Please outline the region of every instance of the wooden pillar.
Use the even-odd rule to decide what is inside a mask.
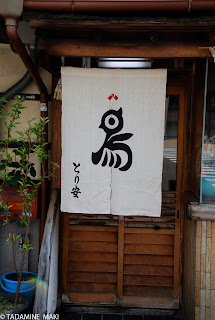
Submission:
[[[124,218],[123,216],[119,216],[118,233],[118,262],[117,281],[117,299],[119,304],[123,303],[122,302],[123,292],[123,277],[124,251]]]
[[[62,102],[61,100],[57,100],[53,98],[52,100],[51,115],[51,139],[52,143],[51,154],[51,161],[57,163],[60,167],[61,165],[61,156],[62,152],[61,147],[61,124],[62,106]],[[56,169],[51,183],[52,190],[56,188],[60,189],[61,187],[61,168],[57,168],[59,169]],[[58,79],[58,78],[53,78],[53,90],[54,92]]]
[[[63,233],[62,244],[62,259],[61,263],[63,267],[62,268],[62,292],[65,296],[67,294],[68,280],[68,269],[69,251],[69,214],[67,213],[62,213],[63,215],[63,224],[62,222],[63,230],[60,231]]]

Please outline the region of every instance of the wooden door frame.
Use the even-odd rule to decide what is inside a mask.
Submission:
[[[183,300],[182,293],[183,267],[183,236],[184,214],[183,195],[186,190],[187,172],[188,161],[187,152],[188,152],[187,148],[188,130],[187,126],[188,120],[188,110],[189,112],[188,100],[189,76],[188,74],[181,77],[177,78],[177,75],[169,78],[167,82],[167,95],[180,95],[179,104],[178,134],[177,147],[177,170],[176,187],[178,200],[176,208],[177,212],[175,229],[177,227],[175,241],[176,250],[179,254],[174,256],[174,266],[177,266],[174,271],[174,282],[175,280],[174,289],[175,287],[174,297],[179,296],[180,302]],[[178,211],[179,213],[179,219],[178,216]]]
[[[181,288],[182,280],[182,260],[183,251],[182,247],[184,212],[183,214],[182,196],[184,191],[184,179],[186,178],[183,174],[183,170],[186,165],[186,159],[183,158],[186,153],[186,149],[187,125],[186,127],[188,110],[187,105],[187,77],[180,80],[176,77],[169,77],[167,85],[167,94],[180,95],[179,104],[178,134],[177,153],[177,193],[178,199],[176,212],[179,212],[179,216],[176,215],[175,220],[175,231],[174,250],[177,254],[174,255],[174,298],[177,306],[182,299],[182,292]],[[61,226],[62,242],[62,257],[61,261],[65,268],[61,268],[62,272],[62,286],[63,302],[68,303],[67,291],[68,287],[67,278],[68,280],[68,265],[69,261],[68,256],[69,250],[68,246],[69,232],[69,214],[64,212]],[[119,235],[118,233],[119,246],[122,250],[118,250],[118,262],[119,260],[117,276],[117,299],[121,300],[123,296],[123,267],[124,227],[124,220],[119,218]]]

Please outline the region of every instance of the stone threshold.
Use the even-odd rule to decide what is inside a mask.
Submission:
[[[102,320],[157,320],[183,320],[182,314],[182,310],[177,310],[155,309],[136,308],[128,307],[96,306],[80,306],[74,305],[66,304],[62,306],[60,314],[62,320]]]

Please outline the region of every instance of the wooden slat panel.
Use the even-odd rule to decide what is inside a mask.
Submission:
[[[125,244],[130,243],[149,244],[160,244],[173,245],[174,243],[174,237],[171,235],[162,235],[146,234],[142,233],[144,234],[125,234]]]
[[[116,304],[116,295],[112,293],[76,293],[78,292],[73,293],[69,292],[71,293],[68,293],[69,300],[73,302],[74,303],[93,303],[112,304]]]
[[[176,213],[172,211],[166,210],[167,211],[163,210],[162,211],[162,216],[166,225],[167,223],[168,225],[173,223],[174,225],[175,221],[175,215]],[[173,221],[172,223],[169,223],[167,220],[167,219]]]
[[[177,192],[175,191],[162,191],[163,196],[164,195],[169,194],[173,195],[177,195]],[[171,93],[169,92],[166,94],[173,94],[175,93]],[[175,94],[177,94],[176,92]]]
[[[152,275],[173,276],[174,274],[174,268],[171,266],[164,266],[158,265],[160,266],[149,265],[151,266],[145,265],[124,265],[124,274],[144,275]]]
[[[117,279],[117,278],[116,274],[112,273],[101,273],[77,272],[73,272],[69,274],[68,279],[69,281],[84,282],[101,282],[116,283]]]
[[[179,219],[177,219],[175,231],[175,241],[174,245],[175,249],[174,260],[174,298],[177,298],[179,295],[180,276],[180,245],[181,247],[180,238],[180,216]]]
[[[69,247],[70,252],[73,251],[81,251],[98,252],[117,252],[117,244],[105,242],[71,242],[70,240]]]
[[[126,244],[125,246],[124,253],[127,254],[144,254],[163,255],[173,255],[174,253],[174,248],[173,246],[165,245],[148,245],[130,244]]]
[[[124,259],[124,263],[127,264],[134,264],[153,265],[166,265],[173,266],[174,262],[174,260],[173,256],[164,256],[142,255],[125,255]]]
[[[161,209],[162,212],[169,212],[172,213],[170,212],[175,213],[176,210],[174,209],[169,208],[165,209]]]
[[[92,231],[70,231],[69,238],[70,236],[70,241],[89,241],[87,242],[94,241],[99,241],[112,242],[117,243],[117,234],[116,232],[112,232],[98,231],[98,230],[94,228],[94,232]]]
[[[179,307],[179,302],[178,300],[174,300],[170,297],[157,297],[149,296],[145,297],[133,296],[124,296],[123,299],[123,305],[126,306],[141,307],[148,308],[152,308],[171,309],[178,309]]]
[[[69,272],[77,271],[84,272],[103,272],[101,273],[108,272],[117,272],[117,265],[116,263],[112,263],[94,262],[81,262],[77,261],[79,262],[70,262],[69,267]]]
[[[116,284],[108,283],[89,283],[73,282],[69,282],[68,284],[68,288],[69,292],[80,292],[91,293],[89,292],[96,293],[115,293],[116,291]]]
[[[115,223],[117,227],[118,223],[118,216],[113,215],[97,214],[79,214],[73,213],[75,214],[70,214],[70,223],[73,224],[72,222],[75,221],[79,221],[83,222],[86,221],[103,222],[105,226],[113,226],[110,224]],[[102,224],[99,224],[99,226],[103,226]]]
[[[76,223],[81,222],[82,222],[82,225],[89,225],[89,224],[97,226],[100,225],[106,225],[110,227],[112,226],[114,227],[118,225],[117,221],[112,220],[112,221],[104,219],[100,219],[96,218],[94,216],[91,218],[92,217],[88,218],[84,217],[84,219],[76,218],[71,218],[70,216],[70,224],[72,225],[76,225]]]
[[[117,263],[117,253],[106,253],[88,252],[72,252],[69,257],[69,261],[85,261],[86,263],[91,261],[100,262],[113,262]]]
[[[169,216],[167,217],[163,217],[163,219],[161,222],[162,217],[158,219],[160,219],[160,221],[152,220],[149,219],[148,221],[135,221],[125,222],[131,226],[132,224],[137,225],[151,225],[153,228],[153,225],[156,225],[156,228],[159,228],[159,226],[164,225],[174,226],[175,222],[175,217],[171,218]],[[163,211],[172,215],[175,214],[169,210]]]
[[[108,226],[96,226],[80,225],[70,225],[69,227],[69,231],[74,231],[72,230],[76,231],[78,230],[83,231],[87,231],[100,232],[98,231],[105,232],[118,232],[118,227]]]
[[[129,228],[125,228],[125,233],[139,233],[144,234],[142,233],[148,234],[152,234],[152,230],[153,231],[155,235],[162,234],[173,234],[175,233],[174,229],[150,229],[144,228],[144,231],[143,228],[135,228],[131,227]]]
[[[125,223],[139,223],[147,221],[150,222],[150,221],[155,222],[153,221],[160,222],[165,221],[166,218],[165,218],[161,216],[157,217],[141,216],[140,217],[136,217],[132,218],[131,217],[128,219],[125,218]],[[167,208],[163,208],[162,211],[168,210],[166,211],[170,212],[168,211],[173,212],[175,211],[175,209]],[[166,205],[162,206],[165,207],[165,206]]]
[[[124,275],[124,285],[142,285],[161,286],[173,286],[174,280],[173,282],[173,277],[157,276],[146,276],[136,275],[138,276],[132,275]]]
[[[132,285],[134,286],[124,286],[124,295],[127,296],[133,296],[131,295],[138,296],[148,296],[167,297],[173,297],[173,287],[165,287],[147,286],[138,286]]]

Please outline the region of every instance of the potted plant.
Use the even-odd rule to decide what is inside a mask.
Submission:
[[[0,319],[6,319],[6,314],[20,314],[25,313],[29,310],[30,312],[29,305],[29,301],[27,298],[23,297],[18,298],[17,304],[15,306],[14,303],[14,294],[7,293],[3,292],[4,293],[0,293]]]
[[[14,286],[15,281],[15,296],[14,305],[17,305],[20,292],[27,293],[29,290],[32,295],[32,289],[35,285],[35,281],[36,275],[33,274],[34,281],[32,282],[28,275],[23,271],[25,256],[26,253],[33,249],[31,244],[28,238],[32,207],[35,207],[37,199],[37,193],[40,186],[44,179],[48,179],[52,175],[42,171],[35,181],[36,174],[35,165],[32,159],[37,157],[41,163],[43,159],[48,157],[45,147],[47,143],[44,139],[44,128],[48,121],[48,118],[41,118],[39,122],[35,122],[35,118],[27,121],[27,127],[23,130],[17,130],[19,123],[21,112],[25,107],[22,105],[23,99],[15,98],[15,102],[8,111],[4,103],[0,110],[0,122],[4,129],[4,140],[0,142],[0,211],[4,218],[4,225],[8,226],[9,230],[9,234],[7,239],[7,243],[11,248],[15,272],[4,276],[1,280],[2,286],[6,291],[11,292],[11,286]],[[15,257],[16,243],[22,234],[15,234],[10,218],[7,214],[13,209],[14,203],[18,200],[15,206],[19,206],[19,221],[25,228],[23,245],[19,250],[21,254],[21,265],[17,266],[16,255]],[[11,199],[13,197],[14,189],[18,198],[15,201]],[[58,165],[52,162],[52,172]],[[3,97],[0,101],[7,102]]]

